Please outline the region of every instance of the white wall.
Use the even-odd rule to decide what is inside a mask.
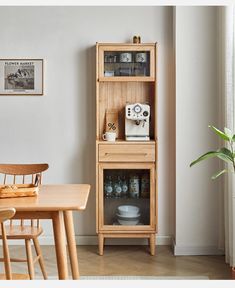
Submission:
[[[218,243],[218,232],[219,214],[218,201],[219,197],[220,179],[213,182],[210,178],[219,168],[219,160],[210,160],[201,163],[189,169],[189,163],[203,153],[218,148],[218,139],[208,127],[209,124],[219,127],[218,122],[219,119],[218,114],[219,109],[218,105],[217,80],[217,8],[213,7],[176,7],[175,14],[176,78],[176,220],[175,255],[190,254],[211,254],[220,253],[217,249]]]
[[[84,236],[90,235],[92,237],[78,237],[78,243],[92,243],[96,242],[95,231],[95,86],[95,51],[94,46],[96,42],[124,42],[132,40],[133,35],[141,35],[143,42],[159,42],[158,67],[158,95],[159,163],[159,243],[167,243],[168,237],[173,231],[173,206],[174,182],[168,180],[174,178],[174,166],[171,159],[174,154],[174,97],[171,86],[172,74],[172,7],[0,7],[0,58],[43,58],[45,62],[45,96],[30,96],[0,97],[0,129],[1,133],[0,150],[0,162],[28,163],[33,162],[48,162],[50,167],[44,178],[44,183],[90,183],[92,187],[87,210],[75,217],[76,234]],[[51,239],[52,230],[50,224],[45,223],[45,244]],[[189,156],[194,158],[194,153]]]

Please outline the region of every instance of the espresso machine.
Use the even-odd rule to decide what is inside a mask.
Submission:
[[[125,108],[125,136],[126,140],[131,141],[146,141],[150,140],[149,134],[150,112],[150,106],[146,104],[135,103],[133,104],[127,104]]]

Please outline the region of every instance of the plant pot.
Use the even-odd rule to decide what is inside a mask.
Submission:
[[[234,279],[235,281],[235,267],[232,267],[232,271],[231,269],[232,273],[232,279]]]

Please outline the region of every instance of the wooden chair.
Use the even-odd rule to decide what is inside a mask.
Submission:
[[[26,255],[26,259],[11,259],[12,262],[27,262],[29,275],[31,280],[34,279],[35,272],[34,271],[34,263],[38,260],[44,279],[47,279],[47,275],[41,250],[39,243],[38,238],[42,233],[43,231],[40,225],[39,220],[31,220],[31,225],[25,225],[25,220],[20,220],[20,224],[13,224],[12,219],[9,226],[6,225],[5,228],[7,239],[16,240],[25,240]],[[35,181],[38,177],[41,185],[42,180],[42,172],[48,169],[48,164],[0,164],[0,173],[3,174],[3,184],[18,184],[35,183]],[[31,240],[33,241],[37,257],[34,260],[31,247]],[[35,221],[37,222],[35,226]],[[9,179],[11,180],[9,183]]]
[[[12,274],[10,262],[10,258],[7,240],[6,233],[5,229],[4,222],[14,216],[15,212],[15,209],[13,208],[3,208],[5,209],[0,209],[0,220],[2,239],[3,257],[5,272],[5,274],[0,274],[0,280],[25,280],[29,279],[29,275],[27,274]]]

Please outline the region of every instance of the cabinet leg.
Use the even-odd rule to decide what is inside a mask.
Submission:
[[[155,234],[151,234],[150,237],[149,241],[150,243],[150,253],[153,257],[155,254],[155,244],[156,246],[155,239]]]
[[[99,234],[98,236],[99,246],[99,255],[102,256],[103,256],[104,244],[104,238],[103,234]]]

